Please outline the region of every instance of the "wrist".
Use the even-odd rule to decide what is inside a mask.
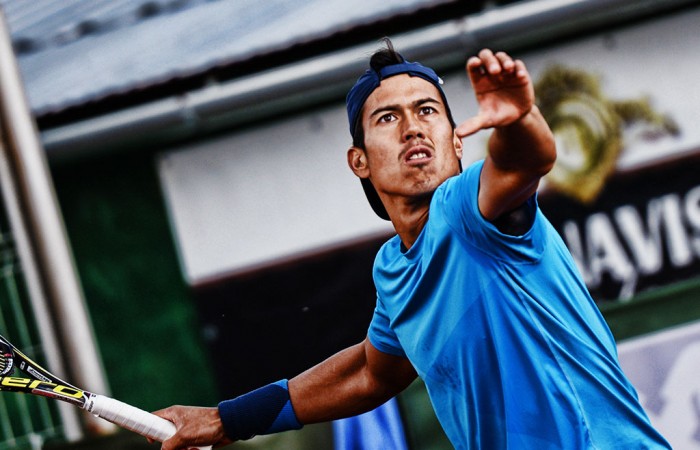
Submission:
[[[219,403],[218,410],[224,430],[228,438],[235,440],[245,440],[257,435],[269,434],[296,429],[300,429],[302,425],[297,418],[291,403],[288,390],[287,380],[281,380],[230,400]]]
[[[500,132],[517,132],[521,129],[526,129],[538,121],[541,116],[539,108],[533,104],[530,108],[519,112],[519,115],[512,117],[510,121],[501,124],[493,127],[496,130]]]

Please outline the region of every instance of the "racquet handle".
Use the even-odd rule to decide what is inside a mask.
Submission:
[[[162,442],[175,434],[176,428],[172,422],[150,413],[115,399],[101,395],[93,394],[87,404],[86,409],[93,414],[108,421],[116,424],[124,428],[156,441]],[[211,449],[211,445],[206,447],[195,447],[202,450]]]

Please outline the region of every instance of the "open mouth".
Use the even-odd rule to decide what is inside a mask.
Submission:
[[[426,147],[421,146],[419,147],[415,147],[407,151],[404,157],[404,161],[411,164],[422,163],[426,162],[432,158],[432,152]]]

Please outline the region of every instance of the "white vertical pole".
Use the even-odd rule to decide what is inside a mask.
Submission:
[[[49,314],[48,304],[44,295],[38,270],[31,251],[31,247],[19,204],[7,155],[6,146],[0,142],[0,187],[3,197],[3,201],[8,217],[27,288],[30,301],[48,367],[51,371],[60,377],[67,378],[63,363],[60,356],[60,348],[55,330]],[[77,409],[68,403],[59,402],[58,408],[66,438],[70,441],[79,440],[83,435]]]
[[[62,355],[67,379],[84,389],[100,393],[107,393],[107,385],[67,238],[44,152],[29,108],[4,14],[0,8],[0,127],[5,174],[15,184],[9,187],[7,179],[2,182],[5,198],[14,194],[15,200],[10,199],[10,204],[17,208],[10,218],[20,216],[13,224],[22,230],[16,235],[25,273],[29,275],[30,293],[36,295],[34,299],[41,332],[47,334],[41,337],[44,344],[60,346],[61,352],[47,348],[47,354]],[[114,426],[85,413],[85,424],[91,431],[101,433],[112,432]],[[74,430],[74,421],[67,415],[63,418],[71,429],[66,431],[70,438],[77,439],[82,436],[80,429]],[[58,339],[53,336],[55,329]]]

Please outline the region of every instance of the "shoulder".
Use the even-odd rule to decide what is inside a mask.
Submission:
[[[402,254],[401,249],[401,241],[399,235],[394,235],[382,245],[375,256],[374,265],[374,272],[385,270],[388,267]]]
[[[385,242],[380,248],[377,254],[377,260],[382,256],[396,255],[395,254],[401,251],[401,241],[399,235],[394,235]]]
[[[446,193],[443,197],[444,201],[458,202],[459,206],[463,212],[469,212],[479,223],[488,222],[497,228],[501,233],[516,236],[526,233],[533,225],[538,208],[535,194],[525,200],[522,204],[492,220],[487,220],[481,213],[479,206],[479,191],[482,171],[484,166],[484,160],[480,160],[473,163],[460,175],[449,180],[445,184]]]
[[[484,160],[479,160],[467,166],[463,172],[446,180],[436,191],[436,196],[439,201],[447,201],[468,202],[472,200],[476,201],[479,187],[479,181],[484,162]]]
[[[484,161],[480,160],[471,164],[461,173],[448,179],[438,187],[434,194],[431,204],[430,216],[431,220],[436,217],[441,217],[448,222],[454,225],[460,224],[466,222],[478,221],[480,217],[478,206],[478,200],[479,180]]]

